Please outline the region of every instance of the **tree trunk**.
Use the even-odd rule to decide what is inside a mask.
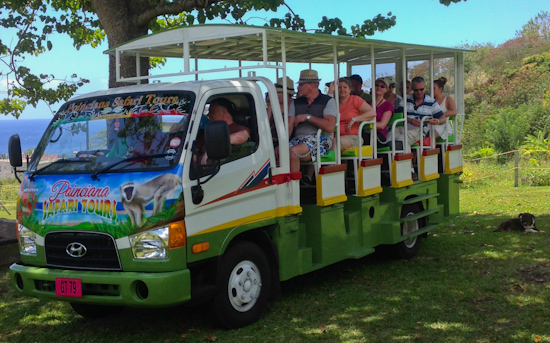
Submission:
[[[138,15],[150,9],[151,6],[149,1],[137,0],[90,0],[93,8],[98,17],[107,37],[109,49],[136,38],[146,35],[148,32],[148,24],[136,25]],[[133,57],[120,57],[121,69],[121,76],[126,77],[138,76],[137,72],[136,59]],[[114,55],[109,55],[109,88],[120,87],[130,83],[116,83],[116,63]],[[141,68],[140,75],[148,75],[149,66],[148,62],[148,58],[141,58]]]

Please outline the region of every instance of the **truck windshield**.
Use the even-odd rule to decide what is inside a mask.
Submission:
[[[110,172],[165,168],[171,167],[179,162],[194,103],[195,95],[190,92],[176,92],[172,91],[122,94],[78,100],[64,104],[58,112],[42,138],[32,157],[29,170],[37,174],[72,173],[93,173],[104,170]]]

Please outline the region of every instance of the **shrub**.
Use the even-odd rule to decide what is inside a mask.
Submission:
[[[534,170],[530,170],[525,178],[522,178],[522,181],[526,184],[530,186],[550,186],[550,169],[536,169]]]

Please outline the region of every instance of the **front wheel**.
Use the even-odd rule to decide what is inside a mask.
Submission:
[[[415,256],[418,252],[420,246],[421,240],[421,236],[416,236],[400,242],[394,245],[394,254],[397,258],[406,259],[410,259]],[[414,219],[416,220],[406,221],[401,224],[401,232],[402,236],[407,236],[417,231],[421,228],[421,219]],[[412,216],[419,212],[420,212],[420,207],[415,204],[410,205],[403,205],[401,213],[401,218],[404,218]]]
[[[264,253],[257,245],[250,242],[240,242],[230,248],[224,256],[219,269],[217,294],[213,300],[217,318],[221,325],[229,329],[239,328],[255,322],[260,318],[266,307],[271,285],[271,275],[268,261]]]

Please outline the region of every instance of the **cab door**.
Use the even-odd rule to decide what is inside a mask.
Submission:
[[[188,238],[188,247],[204,233],[220,233],[220,245],[229,230],[262,220],[274,217],[276,208],[275,185],[271,185],[269,174],[275,160],[271,135],[263,98],[259,97],[260,91],[256,84],[250,83],[248,87],[232,87],[212,89],[205,92],[199,101],[198,114],[202,111],[204,115],[208,113],[209,102],[222,96],[234,103],[235,108],[231,109],[233,121],[250,129],[250,140],[240,146],[232,146],[232,154],[228,159],[221,161],[220,168],[197,176],[196,165],[198,154],[187,153],[183,178],[184,182],[185,221]],[[202,127],[193,127],[191,135],[190,145],[200,146],[203,138]],[[202,199],[198,199],[196,192],[203,193]],[[196,123],[200,116],[196,115]],[[199,189],[197,178],[201,184]]]

